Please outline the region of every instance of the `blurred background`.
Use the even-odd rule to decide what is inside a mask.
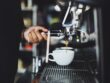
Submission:
[[[24,27],[25,25],[24,29],[26,29],[30,27],[31,26],[39,25],[43,26],[47,28],[47,27],[51,27],[53,25],[51,24],[58,23],[59,21],[59,15],[60,13],[56,11],[55,12],[55,8],[56,0],[21,0],[21,7],[23,19]],[[19,47],[20,53],[18,61],[18,68],[17,73],[15,79],[15,83],[31,83],[31,78],[32,66],[33,50],[33,45],[23,40],[21,40]],[[42,48],[39,49],[43,50]],[[44,45],[44,43],[41,44]]]

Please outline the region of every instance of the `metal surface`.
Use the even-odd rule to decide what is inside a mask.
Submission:
[[[65,66],[51,65],[46,66],[44,70],[43,71],[43,72],[41,76],[40,83],[98,83],[96,79],[92,74],[90,74],[92,73],[87,70],[87,66],[85,64],[81,65],[81,64],[78,66],[71,67],[69,66]],[[83,69],[80,69],[81,68]]]

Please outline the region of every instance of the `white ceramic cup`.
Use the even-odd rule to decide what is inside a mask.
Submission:
[[[68,47],[66,50],[66,46],[64,49],[57,49],[55,50],[51,53],[49,53],[49,56],[53,56],[53,59],[50,59],[49,57],[49,61],[51,61],[55,62],[59,65],[63,65],[61,66],[65,65],[63,66],[68,65],[73,61],[74,57],[74,50],[68,50]]]

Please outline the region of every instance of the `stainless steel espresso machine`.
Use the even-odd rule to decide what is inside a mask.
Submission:
[[[57,0],[57,6],[56,10],[60,11],[62,13],[61,16],[61,20],[59,23],[60,27],[50,28],[48,34],[47,32],[48,38],[47,42],[44,43],[46,44],[40,45],[40,44],[34,47],[33,48],[33,63],[32,74],[32,78],[36,78],[39,74],[40,76],[40,83],[104,83],[103,78],[104,75],[103,70],[103,54],[102,35],[102,14],[100,5],[98,0]],[[74,51],[74,57],[71,63],[67,65],[59,65],[55,62],[49,60],[49,58],[53,59],[53,57],[48,55],[57,49],[62,50],[62,47],[68,47],[73,49],[66,49]],[[37,46],[37,50],[36,48]]]

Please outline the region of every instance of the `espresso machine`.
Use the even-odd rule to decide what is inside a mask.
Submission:
[[[33,49],[33,53],[32,78],[33,79],[40,75],[40,83],[104,83],[104,79],[103,64],[103,58],[102,31],[102,21],[101,14],[102,14],[100,5],[98,0],[57,0],[57,10],[61,12],[61,19],[60,24],[59,22],[60,27],[50,28],[47,34],[49,36],[48,37],[47,41],[43,44],[43,48],[41,47],[42,45],[34,45]],[[53,58],[54,57],[49,57],[48,55],[57,49],[60,49],[60,51],[62,47],[68,47],[73,49],[68,49],[74,51],[74,57],[72,62],[68,65],[59,65],[54,62],[50,61],[49,58]],[[40,51],[42,50],[43,52]]]

